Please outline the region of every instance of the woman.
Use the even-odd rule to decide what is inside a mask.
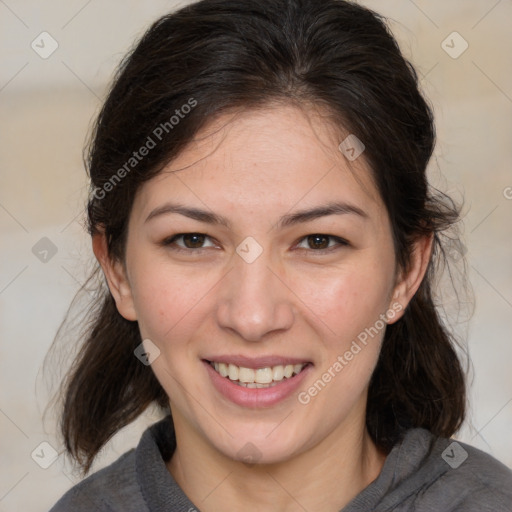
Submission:
[[[94,252],[108,284],[91,316],[91,328],[66,383],[61,427],[67,450],[86,472],[103,444],[155,402],[166,416],[146,431],[137,448],[74,487],[51,510],[161,511],[166,510],[364,511],[391,510],[442,511],[512,510],[512,471],[481,451],[448,438],[459,429],[465,414],[465,381],[450,334],[440,320],[431,296],[435,270],[443,256],[442,234],[459,216],[450,199],[430,189],[425,176],[435,139],[432,113],[418,90],[417,77],[379,16],[362,7],[342,0],[201,0],[157,21],[124,60],[97,121],[90,150],[91,193],[87,211]]]

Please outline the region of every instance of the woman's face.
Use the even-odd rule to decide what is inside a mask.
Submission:
[[[364,426],[367,387],[378,356],[387,314],[390,323],[398,319],[404,306],[393,297],[397,289],[394,252],[388,216],[362,156],[350,163],[340,151],[331,127],[318,115],[308,115],[290,106],[223,117],[206,131],[160,174],[143,185],[136,196],[129,222],[125,266],[116,297],[119,310],[127,318],[137,321],[150,353],[156,345],[160,352],[151,367],[169,396],[175,423],[191,430],[209,446],[232,459],[265,462],[283,461],[322,442],[337,432],[361,431]]]

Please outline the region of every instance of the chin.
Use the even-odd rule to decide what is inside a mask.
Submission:
[[[260,427],[259,432],[249,433],[242,426],[238,434],[233,433],[233,437],[225,436],[223,442],[219,443],[219,438],[209,440],[223,455],[235,461],[247,464],[275,464],[287,461],[305,449],[305,445],[309,442],[307,439],[300,440],[290,436],[289,432],[284,429],[279,434],[275,431],[269,435],[269,432],[276,428],[276,423],[269,428],[266,424],[265,432]]]

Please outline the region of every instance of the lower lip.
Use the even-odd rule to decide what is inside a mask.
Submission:
[[[313,366],[309,363],[300,373],[290,378],[284,379],[274,386],[266,388],[249,388],[236,384],[227,377],[222,377],[207,361],[203,361],[212,382],[217,391],[234,403],[241,406],[255,408],[266,407],[270,407],[291,396],[299,387]]]

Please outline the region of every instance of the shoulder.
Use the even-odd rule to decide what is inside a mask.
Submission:
[[[459,492],[461,504],[455,510],[486,512],[484,511],[501,512],[512,512],[512,470],[487,453],[465,443],[451,440],[445,440],[447,445],[443,453],[443,459],[449,465],[449,469],[444,475],[445,484],[453,487],[453,492]]]
[[[171,455],[175,447],[175,439],[171,415],[168,415],[160,421],[148,427],[143,434],[136,448],[130,450],[122,455],[113,463],[89,476],[69,490],[54,506],[49,512],[89,512],[93,510],[97,512],[149,512],[149,501],[156,499],[154,494],[161,494],[162,488],[171,494],[168,501],[177,500],[183,502],[184,500],[179,488],[174,482],[164,463]],[[169,491],[172,487],[174,494]]]
[[[427,464],[433,466],[437,466],[437,470],[431,472],[432,478],[421,492],[422,499],[433,506],[441,506],[443,510],[447,510],[455,512],[512,512],[512,470],[490,455],[468,444],[453,439],[437,438],[428,433],[431,438],[431,446]]]
[[[113,463],[91,475],[70,489],[53,507],[49,512],[67,512],[72,511],[76,512],[103,511],[143,512],[148,510],[143,499],[136,477],[135,460],[135,450],[132,449],[121,456]]]

